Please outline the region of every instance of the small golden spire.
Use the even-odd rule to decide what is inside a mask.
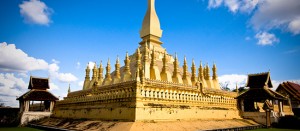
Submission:
[[[203,79],[204,78],[203,74],[203,70],[202,61],[200,61],[200,65],[198,71],[198,77],[199,81]]]
[[[88,62],[86,69],[86,77],[84,78],[89,79],[90,79],[90,71],[89,64]]]
[[[69,84],[68,91],[69,94],[71,91],[70,86],[70,82]]]
[[[178,57],[177,59],[177,54],[175,51],[175,59],[173,63],[174,66],[173,77],[176,77],[179,72],[178,65],[179,67]]]
[[[117,56],[115,67],[115,78],[120,78],[120,68],[119,57]]]
[[[108,58],[107,66],[106,69],[106,73],[105,77],[108,79],[111,79],[110,70],[111,69],[110,64],[110,59]]]
[[[215,63],[213,63],[213,69],[212,67],[213,73],[213,80],[216,80],[217,78],[217,68]]]
[[[210,69],[208,63],[206,65],[206,80],[209,80],[210,78]]]
[[[239,94],[238,85],[236,82],[236,90],[237,94]]]
[[[98,69],[98,84],[101,85],[103,80],[103,72],[102,59],[100,62],[100,65]]]
[[[128,52],[126,52],[126,56],[124,61],[125,65],[124,72],[130,74],[131,74],[130,69],[130,60],[128,54]]]
[[[191,79],[194,84],[196,81],[196,67],[194,59],[192,61],[192,65],[191,69],[192,73]]]
[[[186,56],[184,56],[184,60],[183,69],[183,79],[186,79],[188,75],[188,67],[187,63]]]
[[[93,74],[92,79],[97,79],[97,74],[98,76],[97,72],[98,74],[97,69],[97,65],[95,61],[94,63]]]
[[[167,60],[166,56],[167,58],[166,51],[165,49],[164,55],[162,61],[163,61],[163,65],[162,72],[166,72],[168,69]]]

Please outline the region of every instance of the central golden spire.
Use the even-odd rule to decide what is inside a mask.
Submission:
[[[160,27],[160,22],[158,17],[156,13],[155,6],[155,0],[148,0],[148,8],[143,21],[141,30],[140,31],[140,36],[143,40],[144,41],[140,42],[140,45],[145,46],[147,42],[148,44],[149,42],[152,47],[149,47],[151,50],[153,46],[158,47],[157,49],[159,50],[156,50],[162,52],[165,50],[160,48],[162,47],[160,46],[162,43],[160,40],[160,39],[162,35],[162,31]]]
[[[162,35],[162,30],[160,28],[160,22],[158,17],[156,13],[155,6],[155,0],[148,0],[148,8],[145,16],[143,21],[142,28],[140,32],[140,37],[142,38],[149,35],[153,35],[160,38]]]

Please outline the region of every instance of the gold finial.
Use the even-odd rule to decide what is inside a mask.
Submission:
[[[92,79],[97,79],[97,74],[98,76],[97,71],[97,65],[95,61],[94,63],[93,74]]]
[[[86,73],[86,77],[84,78],[89,79],[90,79],[90,73],[89,62],[87,65],[86,71],[85,69]]]
[[[160,38],[162,35],[162,30],[160,28],[160,22],[158,17],[156,13],[155,6],[155,0],[148,0],[148,8],[146,13],[142,24],[142,28],[140,32],[140,37],[142,38],[149,35],[153,35]]]
[[[91,69],[89,67],[89,63],[88,62],[86,69]]]
[[[94,68],[97,68],[97,65],[95,61],[94,64]]]
[[[108,57],[107,65],[110,65],[110,59]]]
[[[70,84],[69,82],[68,93],[72,92],[71,91],[70,88]]]
[[[236,90],[237,94],[239,94],[238,85],[236,82]]]
[[[173,63],[174,69],[173,73],[173,77],[176,77],[179,72],[178,65],[179,67],[178,57],[177,59],[177,54],[175,51],[175,61]]]
[[[125,64],[124,73],[131,74],[130,69],[130,60],[128,54],[128,52],[126,52],[126,56],[124,62]]]
[[[115,76],[116,78],[120,78],[120,70],[119,57],[117,56],[115,67]]]
[[[104,77],[109,78],[111,79],[110,72],[111,67],[110,66],[110,59],[108,58],[106,70],[106,76]]]
[[[188,67],[187,63],[186,56],[184,56],[184,60],[183,69],[183,79],[186,79],[188,75]]]
[[[102,68],[102,61],[101,59],[99,68]]]
[[[191,66],[192,74],[191,79],[194,84],[196,81],[196,67],[194,59],[192,59],[192,68]]]
[[[210,78],[210,69],[208,63],[206,65],[206,71],[205,75],[206,73],[206,78],[204,79],[209,80]]]
[[[200,61],[200,64],[198,70],[198,76],[199,80],[201,80],[205,77],[202,75],[204,75],[202,63],[202,61]]]
[[[163,64],[162,72],[166,72],[168,67],[167,64],[167,60],[166,56],[167,58],[166,51],[165,49],[164,53],[163,60],[162,58]]]
[[[213,79],[216,80],[217,78],[217,68],[215,62],[213,62],[213,69],[212,67],[213,73]]]
[[[102,61],[101,59],[100,64],[98,71],[98,85],[101,85],[103,80],[103,70]]]
[[[117,55],[116,63],[119,63],[119,56]]]

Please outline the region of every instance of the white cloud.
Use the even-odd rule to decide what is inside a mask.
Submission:
[[[58,90],[59,90],[59,87],[54,83],[50,82],[49,84],[50,88],[49,91]]]
[[[273,34],[271,34],[267,32],[260,32],[256,34],[255,38],[259,40],[258,41],[257,44],[260,45],[264,45],[262,46],[269,45],[273,45],[273,43],[278,43],[279,41],[279,39]]]
[[[226,5],[230,10],[231,12],[236,13],[238,11],[240,4],[239,6],[240,2],[239,4],[238,0],[224,0],[225,7]]]
[[[79,81],[78,84],[79,87],[83,87],[84,81]]]
[[[93,69],[96,63],[94,62],[89,62],[88,65],[90,69]]]
[[[286,30],[294,34],[299,34],[300,30],[299,20],[300,14],[300,4],[299,0],[265,0],[260,4],[259,4],[258,8],[255,12],[250,21],[250,24],[257,30],[262,30],[279,29]]]
[[[277,29],[297,35],[300,34],[300,4],[299,0],[244,0],[209,0],[208,4],[208,8],[217,8],[223,6],[228,8],[231,12],[236,13],[236,12],[247,13],[250,15],[249,26],[253,28],[257,32],[262,31],[260,30],[267,31]],[[270,45],[274,42],[270,41],[260,41],[257,43],[264,45]]]
[[[16,96],[20,96],[25,92],[26,92],[28,86],[24,81],[22,78],[18,78],[12,73],[0,73],[0,98],[6,106],[12,106],[17,107],[18,105],[18,101],[16,100]]]
[[[64,82],[72,82],[77,81],[77,79],[73,74],[69,73],[60,73],[58,63],[59,65],[59,61],[52,59],[53,63],[49,65],[45,60],[41,59],[37,59],[29,56],[19,48],[18,50],[14,44],[7,44],[6,42],[0,43],[0,57],[1,55],[0,64],[0,71],[11,72],[21,72],[18,74],[23,76],[24,77],[28,76],[25,73],[29,71],[42,70],[48,70],[49,74],[55,79],[57,78],[59,81]]]
[[[30,23],[43,25],[47,25],[51,22],[50,18],[51,12],[52,14],[52,9],[51,9],[43,2],[39,0],[32,0],[28,1],[23,1],[23,3],[19,5],[20,9],[21,16],[22,15],[25,19],[25,21]]]
[[[300,32],[300,14],[299,17],[294,19],[290,22],[288,26],[288,30],[294,34],[295,35],[299,34]]]
[[[221,6],[221,5],[223,1],[224,0],[209,0],[209,3],[208,8],[215,8]]]
[[[60,73],[59,70],[60,67],[58,65],[59,62],[57,60],[56,62],[49,65],[49,72],[50,76],[54,79],[58,79],[61,82],[67,83],[74,82],[78,80],[78,78],[71,73]]]
[[[245,12],[250,13],[254,10],[259,3],[259,0],[243,0],[243,2],[242,0],[239,8],[241,12]]]
[[[0,63],[0,70],[3,71],[10,71],[24,72],[38,70],[44,70],[48,68],[48,64],[46,61],[32,57],[28,56],[26,53],[21,50],[16,48],[15,44],[8,44],[5,42],[1,43],[0,44],[0,57],[1,55]]]
[[[230,74],[228,75],[223,75],[218,77],[220,78],[218,78],[220,83],[223,85],[229,84],[228,85],[228,86],[231,90],[236,88],[236,85],[238,85],[238,87],[243,87],[246,85],[247,77],[249,76],[245,75],[235,74]]]
[[[238,12],[238,11],[250,13],[251,11],[255,9],[255,8],[259,2],[259,0],[209,0],[208,2],[208,6],[209,10],[211,8],[217,8],[223,5],[224,6],[228,8],[229,10],[230,11],[234,13]]]

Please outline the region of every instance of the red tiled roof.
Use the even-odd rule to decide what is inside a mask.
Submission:
[[[28,89],[44,89],[42,90],[50,89],[49,84],[49,79],[47,78],[42,78],[32,77],[31,75],[30,79]]]
[[[286,100],[286,98],[281,94],[270,89],[266,88],[250,88],[249,90],[243,93],[236,97],[238,99],[242,98],[243,99],[250,99],[260,101],[260,100],[273,99],[282,100]]]
[[[280,84],[276,90],[277,91],[282,89],[286,91],[289,95],[294,97],[296,99],[300,100],[300,85],[292,82],[287,81],[289,82],[284,82]]]
[[[49,100],[54,101],[59,99],[56,97],[51,93],[45,90],[38,90],[32,89],[34,90],[31,90],[27,92],[18,98],[16,99],[19,100],[33,100],[40,101]]]
[[[248,76],[248,80],[246,86],[246,87],[255,88],[262,88],[266,86],[270,88],[274,87],[273,86],[271,82],[270,73],[268,72],[264,72],[266,73],[253,74],[249,74]]]

